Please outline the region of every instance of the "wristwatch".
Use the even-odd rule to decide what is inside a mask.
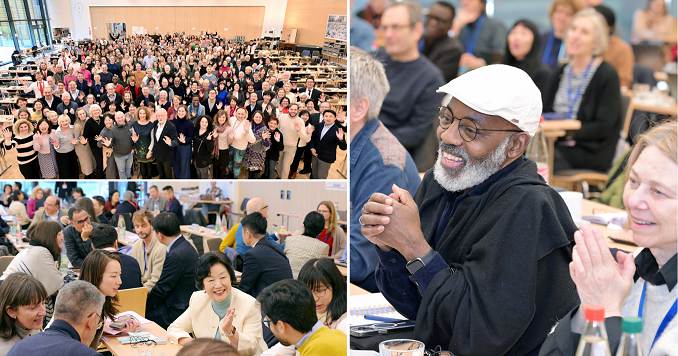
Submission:
[[[423,256],[410,261],[405,266],[408,271],[410,275],[414,275],[418,271],[429,263],[430,263],[433,258],[435,251],[436,250],[432,249],[427,254]]]

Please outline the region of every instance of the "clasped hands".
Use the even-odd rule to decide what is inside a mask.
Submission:
[[[407,262],[426,255],[431,249],[422,232],[419,215],[418,208],[413,198],[408,191],[393,184],[391,194],[373,193],[369,199],[363,206],[360,218],[361,232],[369,241],[386,251],[394,249],[401,253]]]

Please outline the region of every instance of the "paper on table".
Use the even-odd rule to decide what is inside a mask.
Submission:
[[[151,323],[153,322],[143,317],[137,313],[133,311],[126,311],[118,314],[116,317],[117,318],[127,315],[129,315],[133,317],[138,320],[141,325]]]
[[[612,224],[620,226],[624,226],[627,221],[627,213],[628,212],[624,211],[617,212],[599,213],[592,215],[583,216],[582,219],[590,222],[596,224],[605,225]]]
[[[349,321],[349,325],[359,325],[374,324],[376,321],[364,319],[364,315],[368,314],[375,315],[397,319],[408,320],[403,315],[397,312],[381,293],[372,293],[363,295],[351,296],[351,301],[352,307],[350,311]]]

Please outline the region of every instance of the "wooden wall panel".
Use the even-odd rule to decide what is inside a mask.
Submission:
[[[346,1],[342,0],[325,0],[321,1],[313,0],[288,0],[284,24],[283,31],[288,28],[294,28],[298,29],[296,43],[302,44],[323,45],[328,15],[339,15],[347,13],[346,5]]]
[[[196,6],[176,7],[159,6],[155,7],[143,6],[136,7],[126,6],[115,7],[111,6],[91,6],[90,11],[93,38],[108,38],[106,23],[117,22],[126,22],[127,31],[131,35],[133,26],[143,26],[149,34],[156,33],[161,34],[179,32],[185,32],[189,34],[198,34],[204,31],[212,33],[217,32],[221,35],[230,38],[240,35],[248,39],[257,38],[262,33],[265,8],[261,6],[201,7]],[[228,27],[228,31],[223,30]]]

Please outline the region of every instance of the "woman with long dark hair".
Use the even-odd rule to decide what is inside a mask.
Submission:
[[[196,119],[194,131],[192,159],[199,179],[213,179],[212,165],[214,142],[212,123],[207,116],[201,116]]]
[[[542,98],[544,97],[550,75],[550,71],[547,66],[541,62],[541,39],[537,27],[532,21],[525,19],[518,19],[508,31],[503,63],[504,64],[519,68],[525,71],[535,83],[542,93]]]
[[[319,320],[323,322],[326,326],[332,329],[338,329],[347,334],[348,328],[348,319],[346,318],[347,304],[347,290],[345,277],[343,277],[332,259],[328,258],[314,258],[305,263],[300,271],[297,279],[306,285],[313,294],[316,304],[316,312]]]

